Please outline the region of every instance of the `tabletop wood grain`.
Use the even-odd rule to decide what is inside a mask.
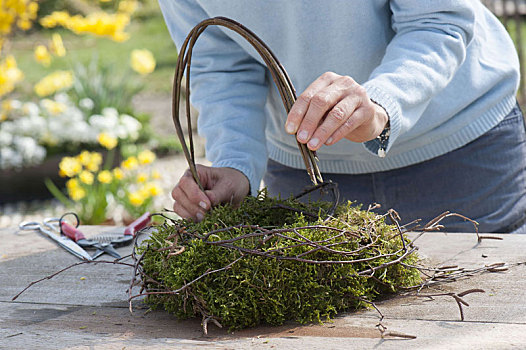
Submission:
[[[128,311],[127,292],[132,271],[129,267],[107,264],[88,264],[75,267],[53,278],[35,285],[13,302],[12,298],[30,283],[79,261],[37,232],[20,232],[15,228],[0,230],[0,349],[132,349],[187,348],[234,349],[243,348],[266,349],[277,348],[298,349],[401,349],[493,349],[526,348],[526,235],[500,235],[504,240],[484,240],[478,244],[475,235],[459,233],[427,233],[416,241],[420,255],[428,266],[458,265],[467,268],[474,268],[499,262],[507,263],[508,271],[482,274],[436,287],[432,292],[460,292],[473,288],[483,289],[486,293],[473,293],[464,297],[469,306],[464,308],[465,321],[461,321],[458,307],[453,298],[396,297],[377,303],[385,318],[382,322],[390,332],[412,335],[417,339],[405,339],[394,337],[381,338],[376,326],[379,319],[375,310],[365,310],[340,314],[332,323],[301,325],[292,322],[280,327],[258,327],[232,333],[210,326],[208,337],[202,334],[199,320],[180,321],[163,311],[147,312],[147,308],[139,301],[134,303],[134,313]],[[87,226],[82,229],[90,236],[115,228],[98,226]],[[121,255],[129,254],[131,247],[118,248]]]

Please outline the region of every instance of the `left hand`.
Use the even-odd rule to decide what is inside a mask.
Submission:
[[[297,139],[300,143],[307,144],[308,148],[314,151],[319,149],[323,144],[332,145],[344,138],[354,142],[366,142],[379,136],[387,124],[388,118],[386,111],[380,106],[370,100],[364,88],[348,76],[343,76],[330,72],[326,72],[314,81],[298,98],[289,112],[285,127],[289,134],[296,134]]]

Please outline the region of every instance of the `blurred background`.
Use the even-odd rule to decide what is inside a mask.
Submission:
[[[170,191],[176,180],[187,167],[171,119],[171,88],[177,53],[155,0],[1,0],[0,5],[0,227],[15,226],[22,221],[61,215],[70,210],[78,213],[83,224],[122,224],[130,221],[147,211],[154,212],[171,207]],[[502,21],[514,40],[522,63],[524,54],[526,0],[480,0]],[[522,83],[518,98],[522,106],[526,103],[526,92]],[[202,139],[197,138],[196,157],[203,157]]]

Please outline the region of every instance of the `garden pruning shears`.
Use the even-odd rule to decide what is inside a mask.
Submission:
[[[19,224],[19,230],[37,230],[39,231],[54,241],[60,246],[72,254],[81,259],[89,261],[93,260],[91,256],[81,247],[76,243],[70,239],[64,236],[60,235],[60,231],[58,229],[53,223],[56,219],[44,219],[43,223],[37,222],[23,222]]]
[[[57,219],[60,225],[62,233],[74,241],[80,246],[85,249],[97,249],[91,258],[94,260],[100,256],[105,253],[117,259],[121,259],[121,255],[116,251],[114,246],[110,243],[102,243],[96,239],[87,239],[82,232],[77,228],[73,226],[62,220]]]
[[[145,213],[131,223],[122,230],[117,231],[105,232],[100,235],[96,237],[100,242],[107,242],[111,243],[115,247],[122,246],[130,244],[133,240],[137,232],[143,229],[149,225],[151,221],[151,215],[149,212],[145,212]]]
[[[88,249],[97,249],[95,253],[92,256],[92,260],[96,259],[105,253],[120,260],[121,257],[115,248],[130,244],[138,231],[146,227],[151,222],[151,214],[147,212],[124,228],[124,232],[122,235],[122,231],[116,232],[104,233],[88,240],[83,233],[77,228],[60,219],[54,219],[60,224],[61,232],[74,241],[83,248]]]

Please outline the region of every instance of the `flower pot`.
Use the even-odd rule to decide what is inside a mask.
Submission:
[[[70,154],[61,154],[51,156],[45,159],[43,163],[18,169],[0,170],[0,204],[3,204],[20,201],[40,200],[54,198],[48,190],[44,182],[47,177],[59,188],[63,189],[68,178],[63,178],[58,175],[59,163],[64,156],[73,156]],[[123,158],[116,152],[113,166],[117,166]],[[107,154],[107,150],[97,150],[106,158]]]

